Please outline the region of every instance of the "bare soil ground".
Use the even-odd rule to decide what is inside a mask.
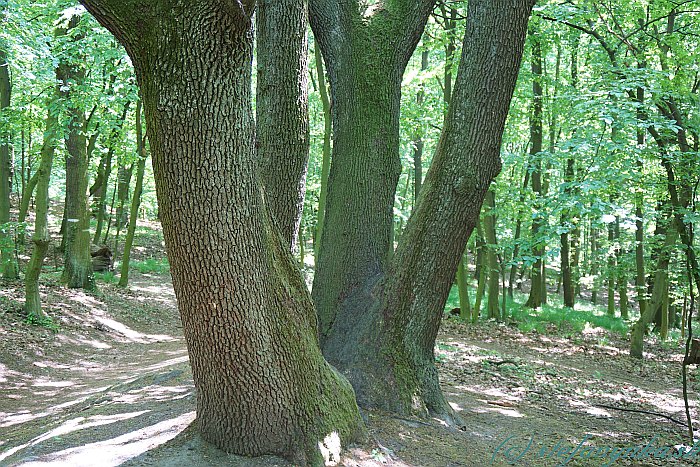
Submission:
[[[626,354],[627,341],[602,329],[591,329],[572,339],[563,338],[567,330],[552,328],[547,334],[523,333],[513,326],[488,322],[473,326],[446,318],[436,350],[444,391],[465,424],[464,430],[445,427],[435,420],[404,419],[376,412],[364,413],[371,437],[362,445],[349,447],[341,463],[346,466],[495,466],[616,465],[632,466],[693,465],[693,459],[673,459],[674,445],[689,444],[686,428],[660,415],[616,410],[609,407],[648,411],[685,421],[680,378],[681,349],[678,344],[649,343],[646,363],[629,360]],[[199,440],[194,429],[186,429],[195,420],[192,378],[169,276],[134,273],[128,291],[103,283],[94,295],[63,288],[48,280],[42,290],[48,313],[60,327],[56,330],[24,323],[22,283],[4,283],[0,289],[0,465],[131,466],[280,466],[289,464],[277,458],[249,459],[224,454]],[[656,457],[611,460],[609,447],[629,448],[653,444]],[[696,417],[698,384],[695,370],[691,368],[689,389],[692,416]]]

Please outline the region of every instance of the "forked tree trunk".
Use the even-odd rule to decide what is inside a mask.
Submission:
[[[296,465],[321,464],[318,443],[336,432],[344,446],[361,432],[361,423],[350,385],[322,357],[318,345],[315,312],[302,275],[272,219],[258,178],[251,99],[252,27],[253,1],[223,3],[213,0],[187,2],[153,1],[137,15],[130,2],[119,0],[83,0],[88,9],[126,45],[141,86],[163,231],[196,388],[198,424],[203,439],[226,451],[251,456],[274,453],[292,459]]]
[[[308,70],[307,19],[306,4],[304,0],[258,0],[256,12],[257,56],[256,119],[257,123],[256,140],[261,177],[270,209],[284,239],[291,249],[295,248],[299,231],[304,199],[309,148],[308,93],[307,84]]]
[[[317,47],[321,49],[327,68],[332,99],[333,145],[323,230],[320,241],[313,287],[313,297],[319,318],[322,347],[332,331],[336,319],[347,319],[362,313],[364,305],[357,309],[358,304],[370,299],[369,288],[387,269],[392,249],[394,199],[401,168],[399,153],[399,118],[402,77],[406,66],[420,38],[435,0],[421,0],[410,2],[388,2],[370,6],[358,1],[310,0],[309,11]]]
[[[354,313],[339,314],[326,338],[324,350],[330,362],[335,364],[350,378],[361,404],[406,414],[413,413],[431,414],[452,423],[458,421],[441,391],[435,364],[434,345],[447,297],[468,238],[477,223],[482,202],[491,182],[501,169],[500,148],[503,129],[519,68],[527,22],[532,4],[529,0],[504,3],[492,0],[473,0],[469,2],[462,57],[448,116],[431,166],[424,182],[418,204],[413,211],[396,250],[388,274],[375,277],[358,292],[345,300]]]
[[[93,289],[95,285],[93,276],[90,252],[89,214],[87,193],[88,183],[87,139],[85,132],[86,120],[84,111],[76,106],[72,100],[77,91],[75,88],[85,80],[85,69],[76,61],[58,63],[58,79],[64,84],[60,89],[61,98],[67,102],[68,124],[68,134],[66,140],[66,176],[64,250],[64,268],[61,281],[71,288]],[[65,34],[79,24],[81,16],[75,15],[68,22],[65,29],[61,28],[59,34]]]

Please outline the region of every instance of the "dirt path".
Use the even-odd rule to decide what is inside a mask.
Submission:
[[[43,289],[53,317],[61,324],[59,332],[22,323],[20,284],[0,292],[0,465],[55,465],[78,466],[152,465],[196,467],[221,465],[262,466],[287,465],[283,460],[271,458],[253,460],[224,455],[200,442],[191,429],[167,443],[194,420],[193,386],[169,277],[135,274],[130,291],[104,285],[96,296],[52,286]],[[656,412],[684,421],[678,371],[680,359],[678,348],[650,345],[654,362],[641,365],[626,358],[624,340],[605,331],[591,330],[579,338],[566,339],[556,334],[525,334],[512,327],[489,322],[475,327],[446,320],[436,351],[446,396],[466,423],[463,431],[445,427],[433,420],[408,420],[373,412],[365,414],[371,436],[365,445],[353,447],[342,461],[345,466],[465,466],[506,465],[551,466],[562,464],[582,440],[586,442],[565,465],[604,465],[610,458],[582,454],[589,445],[603,452],[606,446],[631,447],[650,443],[657,448],[681,444],[685,432],[682,426],[657,415],[619,411],[599,405]],[[670,452],[664,459],[617,459],[613,465],[692,465],[690,460],[671,459]],[[693,408],[698,387],[693,370],[690,387]]]

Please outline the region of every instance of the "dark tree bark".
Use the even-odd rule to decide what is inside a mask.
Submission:
[[[473,0],[469,2],[464,44],[452,102],[434,158],[423,185],[419,201],[413,211],[402,236],[387,274],[376,276],[358,293],[346,298],[347,307],[356,312],[338,314],[326,338],[324,351],[328,359],[348,375],[362,404],[402,413],[429,413],[453,423],[457,420],[441,391],[435,366],[434,345],[447,297],[468,238],[477,223],[482,202],[492,180],[501,171],[500,148],[503,129],[519,68],[527,22],[532,5],[532,1],[503,2],[487,0]]]
[[[399,117],[402,77],[406,66],[420,38],[435,0],[383,2],[368,6],[359,1],[311,0],[309,4],[310,19],[317,45],[321,49],[327,68],[331,93],[333,129],[333,152],[329,178],[324,225],[320,241],[313,287],[313,296],[319,318],[321,342],[323,346],[337,319],[346,319],[362,312],[353,306],[370,298],[367,294],[370,286],[386,270],[392,249],[394,197],[401,168],[399,153]]]
[[[202,0],[187,2],[124,0],[83,0],[83,4],[124,43],[136,70],[142,94],[162,225],[197,394],[198,426],[203,439],[226,451],[244,455],[279,454],[301,465],[321,463],[318,442],[335,431],[344,445],[361,433],[361,423],[350,384],[323,360],[318,346],[316,318],[304,279],[272,219],[257,173],[253,112],[251,107],[252,17],[255,1],[229,2]]]
[[[305,0],[258,0],[256,12],[257,54],[256,137],[261,176],[270,209],[284,239],[292,250],[296,245],[303,207],[309,151],[308,92],[307,87],[308,65],[307,61],[308,49],[306,33],[308,23]]]
[[[88,177],[87,142],[86,131],[87,121],[84,110],[78,107],[72,99],[77,87],[83,83],[86,71],[76,56],[59,63],[57,77],[62,84],[59,89],[62,100],[66,103],[68,120],[68,134],[65,142],[67,154],[66,161],[66,188],[64,217],[65,221],[64,236],[64,268],[61,281],[71,288],[80,288],[93,289],[95,285],[92,270],[90,251],[89,215],[87,191],[88,187]],[[77,27],[80,21],[80,15],[75,15],[68,20],[64,28],[60,28],[59,34],[65,35],[72,29]],[[80,41],[80,36],[76,35],[73,40]]]
[[[0,271],[4,279],[16,279],[18,272],[17,264],[15,259],[13,235],[9,228],[4,228],[4,224],[10,222],[11,165],[9,139],[9,132],[4,127],[0,132]],[[11,83],[6,51],[0,40],[0,113],[10,107],[11,95]]]

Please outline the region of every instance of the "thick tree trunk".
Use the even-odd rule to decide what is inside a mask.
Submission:
[[[392,249],[394,199],[401,168],[399,153],[399,118],[402,75],[419,40],[435,0],[406,1],[383,3],[371,7],[355,1],[311,0],[309,6],[311,22],[317,45],[322,51],[327,67],[332,99],[333,139],[333,153],[328,184],[326,211],[313,285],[313,295],[319,318],[321,342],[324,347],[337,319],[345,320],[363,313],[366,305],[358,305],[371,299],[369,288],[386,271]]]
[[[13,233],[9,227],[4,224],[10,223],[10,208],[11,176],[10,172],[11,162],[10,158],[9,133],[5,128],[0,133],[0,271],[4,279],[16,279],[18,272],[17,264],[15,258],[15,250]],[[6,50],[0,42],[0,112],[4,112],[10,106],[11,94],[11,82]]]
[[[163,231],[197,394],[198,425],[203,439],[226,451],[244,455],[279,454],[291,459],[296,465],[320,464],[319,442],[335,433],[344,446],[361,432],[361,423],[350,384],[323,360],[318,346],[316,318],[304,279],[272,219],[257,172],[251,99],[252,25],[253,2],[222,3],[212,0],[176,3],[158,0],[138,14],[139,23],[130,22],[136,12],[120,0],[83,0],[90,10],[122,40],[131,56],[141,86]]]
[[[469,3],[462,57],[452,101],[443,132],[417,204],[412,213],[394,255],[390,270],[385,276],[378,275],[359,292],[345,300],[358,313],[338,315],[325,342],[325,352],[329,359],[348,375],[362,404],[403,413],[429,413],[453,423],[456,418],[441,392],[435,363],[434,346],[444,307],[460,259],[469,236],[477,223],[482,202],[491,182],[501,169],[500,150],[502,133],[519,68],[527,22],[532,5],[531,1],[503,2],[483,0],[473,0]]]
[[[137,168],[137,176],[132,201],[129,219],[129,223],[123,251],[119,282],[117,283],[121,287],[125,287],[128,285],[130,254],[134,239],[138,215],[138,210],[140,206],[144,175],[147,156],[141,118],[142,108],[142,104],[140,99],[136,107],[136,134],[138,159]]]
[[[85,69],[76,62],[71,63],[63,62],[58,65],[58,80],[64,84],[60,87],[60,96],[67,104],[68,122],[68,134],[66,140],[66,187],[64,216],[66,221],[64,235],[64,268],[61,281],[71,288],[82,288],[91,289],[95,288],[90,253],[89,213],[87,192],[88,182],[87,140],[85,132],[86,120],[84,111],[76,106],[72,99],[76,91],[75,87],[80,85],[85,78]],[[64,34],[78,26],[81,17],[76,15],[71,18],[65,28],[59,30],[59,34]]]
[[[561,258],[562,282],[564,305],[566,307],[573,308],[575,304],[575,294],[570,250],[571,244],[568,227],[566,224],[571,222],[569,218],[571,212],[567,210],[563,213],[561,218],[562,224],[566,230],[562,233],[560,238],[561,244]],[[573,194],[572,186],[574,178],[574,167],[575,161],[572,157],[568,157],[566,162],[565,179],[566,187],[564,192],[567,199]]]
[[[308,67],[308,49],[306,33],[308,23],[305,0],[258,0],[256,12],[257,51],[256,140],[262,182],[265,188],[266,200],[285,242],[294,250],[297,240],[303,207],[309,151],[308,91],[307,87]]]

